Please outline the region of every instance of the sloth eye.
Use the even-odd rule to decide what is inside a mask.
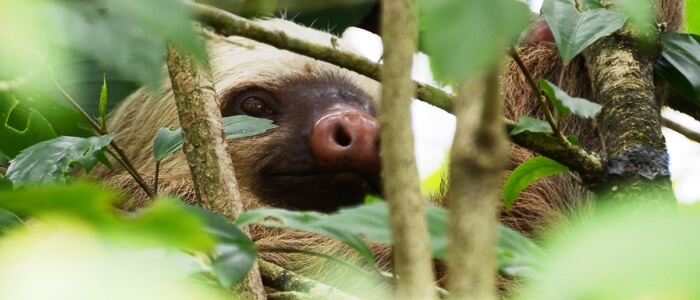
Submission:
[[[255,96],[250,97],[246,98],[241,102],[240,108],[242,112],[250,116],[257,117],[264,117],[269,116],[273,114],[273,109],[266,104],[264,100],[260,98]]]
[[[265,90],[255,89],[251,89],[233,94],[224,95],[220,108],[223,117],[238,115],[248,115],[253,117],[273,119],[277,115],[279,103],[273,95]]]

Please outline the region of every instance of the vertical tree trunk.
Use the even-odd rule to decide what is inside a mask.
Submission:
[[[411,130],[410,109],[410,102],[415,92],[415,87],[410,78],[413,56],[416,49],[417,37],[417,14],[415,0],[391,0],[382,2],[382,22],[381,27],[384,44],[384,67],[382,73],[382,105],[380,117],[381,129],[381,146],[383,158],[383,174],[386,199],[389,205],[394,255],[394,271],[397,278],[396,299],[433,299],[436,295],[433,287],[434,277],[432,270],[430,247],[423,200],[419,188],[420,184],[415,160],[413,135]]]
[[[198,202],[201,206],[225,217],[230,221],[234,221],[243,210],[231,159],[228,151],[215,88],[208,63],[200,64],[173,47],[169,45],[167,56],[167,64],[171,80],[184,140],[183,149],[190,168]],[[233,287],[233,294],[242,299],[266,299],[257,265],[255,264],[245,279]]]
[[[659,117],[660,104],[655,97],[654,74],[653,68],[659,49],[641,45],[631,31],[626,28],[614,35],[603,38],[583,52],[592,82],[594,100],[604,106],[596,119],[598,132],[603,143],[611,181],[597,188],[597,193],[602,204],[611,203],[639,204],[650,205],[658,209],[667,210],[676,206],[668,169],[668,158],[665,140],[661,132]]]
[[[502,123],[503,98],[499,88],[498,72],[494,72],[459,86],[454,106],[457,119],[456,133],[451,153],[450,186],[448,193],[449,209],[449,246],[447,255],[448,271],[448,286],[450,293],[450,299],[496,299],[495,281],[496,277],[496,259],[495,254],[497,235],[499,199],[499,190],[504,166],[508,160],[507,141]]]

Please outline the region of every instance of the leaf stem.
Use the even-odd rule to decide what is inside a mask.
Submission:
[[[115,159],[118,158],[117,160],[137,182],[140,187],[142,188],[149,198],[153,199],[155,195],[150,189],[145,182],[122,149],[112,140],[110,144],[116,153]],[[82,108],[62,87],[56,80],[52,69],[48,63],[44,62],[50,74],[51,80],[54,86],[60,93],[88,122],[100,135],[105,135],[107,132],[91,117],[85,112]]]
[[[569,147],[570,143],[562,133],[559,126],[559,122],[556,121],[552,112],[547,104],[547,97],[541,91],[534,79],[532,75],[527,68],[520,57],[516,47],[511,47],[511,51],[509,51],[509,54],[516,63],[521,70],[537,99],[543,111],[548,122],[552,128],[555,136],[563,145],[568,145]]]
[[[160,160],[156,160],[155,165],[154,183],[153,188],[153,193],[157,195],[158,191],[159,178]]]

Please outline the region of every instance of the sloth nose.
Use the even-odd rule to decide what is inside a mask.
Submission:
[[[312,152],[321,167],[371,174],[379,173],[380,169],[379,134],[380,129],[378,121],[373,117],[361,111],[352,110],[327,114],[318,120],[313,127],[311,137],[311,144]]]

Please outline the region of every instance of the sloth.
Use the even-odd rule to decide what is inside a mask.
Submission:
[[[229,141],[228,144],[245,209],[271,207],[332,212],[339,208],[362,203],[366,193],[381,193],[380,175],[381,155],[378,145],[379,124],[376,117],[381,109],[379,97],[380,84],[364,76],[336,66],[241,37],[229,37],[226,41],[217,39],[208,41],[208,50],[220,109],[223,116],[246,115],[272,120],[278,127],[260,135]],[[154,167],[152,152],[153,138],[159,127],[180,127],[169,81],[165,81],[157,94],[142,88],[129,97],[109,116],[108,127],[117,133],[115,138],[147,181],[153,181]],[[536,236],[553,221],[569,214],[572,209],[589,206],[591,196],[569,174],[545,178],[525,189],[509,211],[502,211],[501,222],[528,235]],[[522,58],[533,75],[562,83],[561,88],[573,96],[591,99],[592,92],[583,62],[579,57],[564,69],[553,44],[546,34],[525,43],[521,51]],[[329,267],[329,261],[306,255],[263,251],[260,257],[290,270],[339,286],[343,289],[370,298],[381,298],[382,283],[375,284],[379,289],[368,288],[367,281],[349,283],[345,275],[356,271]],[[361,258],[339,242],[308,233],[251,226],[250,233],[259,248],[296,248],[328,254],[358,265],[363,264]],[[507,61],[502,79],[506,118],[516,119],[522,115],[541,116],[539,106],[521,72],[513,61]],[[176,195],[188,203],[195,203],[195,196],[186,159],[181,152],[160,162],[160,195]],[[117,167],[113,170],[97,168],[92,175],[126,193],[119,207],[129,210],[138,208],[150,201],[124,170]],[[330,34],[303,27],[284,20],[274,19],[255,21],[268,28],[282,31],[291,36],[330,46],[336,39]],[[570,118],[564,122],[563,131],[578,136],[582,146],[593,151],[600,151],[602,147],[590,121]],[[680,6],[667,4],[672,0],[662,0],[661,20],[667,20],[669,30],[679,30],[683,23]],[[380,270],[390,270],[392,252],[389,247],[372,244]],[[529,150],[512,145],[509,170],[535,155]]]

